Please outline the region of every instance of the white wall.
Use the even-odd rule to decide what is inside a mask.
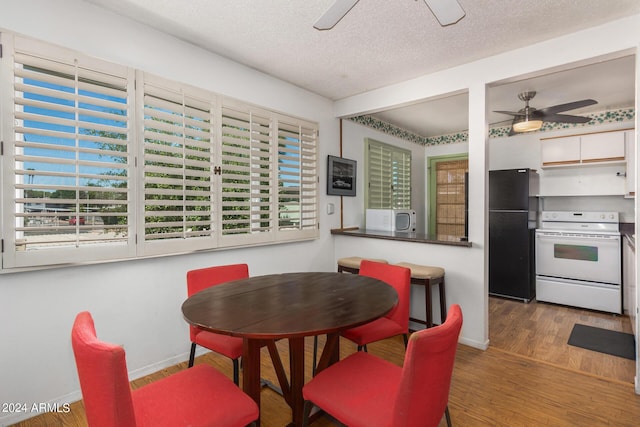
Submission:
[[[491,156],[489,152],[486,93],[486,88],[495,83],[520,76],[529,76],[573,63],[583,63],[617,55],[621,52],[636,52],[640,43],[640,14],[624,19],[516,50],[340,100],[335,103],[336,116],[349,117],[392,108],[449,93],[469,92],[469,231],[472,248],[463,249],[443,247],[439,245],[423,245],[418,248],[414,244],[402,245],[396,242],[383,251],[393,260],[401,256],[428,264],[440,263],[446,268],[448,303],[459,303],[462,307],[465,319],[462,336],[463,341],[485,345],[488,341],[488,327],[487,240],[487,173]],[[365,244],[354,242],[357,238],[342,237],[336,240],[336,256],[353,255],[360,253],[367,255],[374,247],[383,250],[382,246],[372,242]],[[638,115],[633,126],[638,129]],[[522,158],[525,153],[518,153],[517,158]],[[636,82],[640,71],[636,68]]]
[[[0,402],[24,402],[30,408],[34,402],[67,403],[81,398],[70,341],[71,326],[76,313],[88,309],[94,314],[99,336],[108,341],[124,344],[132,379],[188,358],[189,343],[187,325],[181,315],[180,307],[186,296],[185,274],[187,270],[217,264],[248,262],[251,275],[293,271],[334,271],[333,242],[329,230],[339,226],[339,219],[320,208],[321,238],[313,241],[257,248],[229,250],[170,257],[0,275]],[[319,158],[322,183],[326,174],[326,155],[338,153],[338,125],[330,101],[115,15],[79,0],[11,0],[2,2],[0,28],[50,42],[110,61],[127,65],[275,110],[319,122],[320,128]],[[0,426],[36,415],[0,413]],[[321,185],[320,205],[325,207],[327,198]]]

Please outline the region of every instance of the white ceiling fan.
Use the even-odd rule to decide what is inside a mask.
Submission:
[[[461,7],[457,0],[424,0],[431,11],[439,22],[441,26],[445,26],[457,23],[461,19],[465,16],[465,12]],[[327,30],[333,28],[355,5],[360,0],[335,0],[334,4],[317,20],[313,27],[319,30]]]

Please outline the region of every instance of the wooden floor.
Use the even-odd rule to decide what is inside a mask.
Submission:
[[[566,324],[578,319],[582,323],[626,330],[625,317],[616,317],[540,303],[526,304],[490,297],[490,337],[493,345],[485,352],[461,344],[458,349],[451,388],[449,404],[453,425],[457,427],[496,426],[514,427],[523,426],[640,426],[640,396],[633,394],[633,368],[612,356],[606,357],[566,348]],[[282,397],[265,387],[261,395],[261,426],[266,427],[283,427],[290,421],[290,412]],[[20,427],[57,426],[75,427],[86,426],[82,402],[72,403],[70,414],[50,413],[16,424]],[[405,348],[400,337],[369,345],[369,352],[401,365]],[[233,369],[229,360],[208,352],[197,359],[197,363],[209,363],[230,376]],[[186,362],[132,382],[135,388],[187,367]],[[268,354],[264,348],[262,356],[262,377],[277,382]],[[354,344],[342,340],[340,356],[344,357],[355,350]],[[310,364],[312,339],[307,339],[307,379],[311,377]],[[312,425],[316,427],[334,426],[330,420],[322,418]],[[279,341],[278,347],[283,358],[288,357],[285,341]],[[447,426],[443,419],[439,427]]]
[[[632,333],[629,317],[546,303],[539,303],[534,300],[528,304],[518,301],[500,298],[490,297],[489,312],[489,327],[490,345],[498,349],[570,369],[630,384],[634,383],[635,369],[635,361],[619,357],[612,356],[568,345],[567,343],[573,327],[576,323],[622,332]]]

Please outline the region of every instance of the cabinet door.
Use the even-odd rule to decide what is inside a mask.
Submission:
[[[572,164],[576,164],[580,162],[580,136],[574,136],[570,137],[557,138],[545,140],[541,140],[541,155],[542,165],[546,166]]]
[[[611,161],[624,161],[625,157],[625,146],[624,131],[617,132],[609,132],[585,135],[581,136],[580,140],[581,146],[581,159],[583,163]]]
[[[635,144],[636,146],[635,137],[635,130],[629,130],[624,132],[625,136],[625,154],[627,166],[626,169],[626,190],[628,196],[635,196],[636,182],[636,165]]]

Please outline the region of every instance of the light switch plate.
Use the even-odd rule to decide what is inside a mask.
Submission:
[[[327,206],[327,214],[330,215],[334,214],[334,209],[335,211],[334,204],[332,203],[328,203]]]

